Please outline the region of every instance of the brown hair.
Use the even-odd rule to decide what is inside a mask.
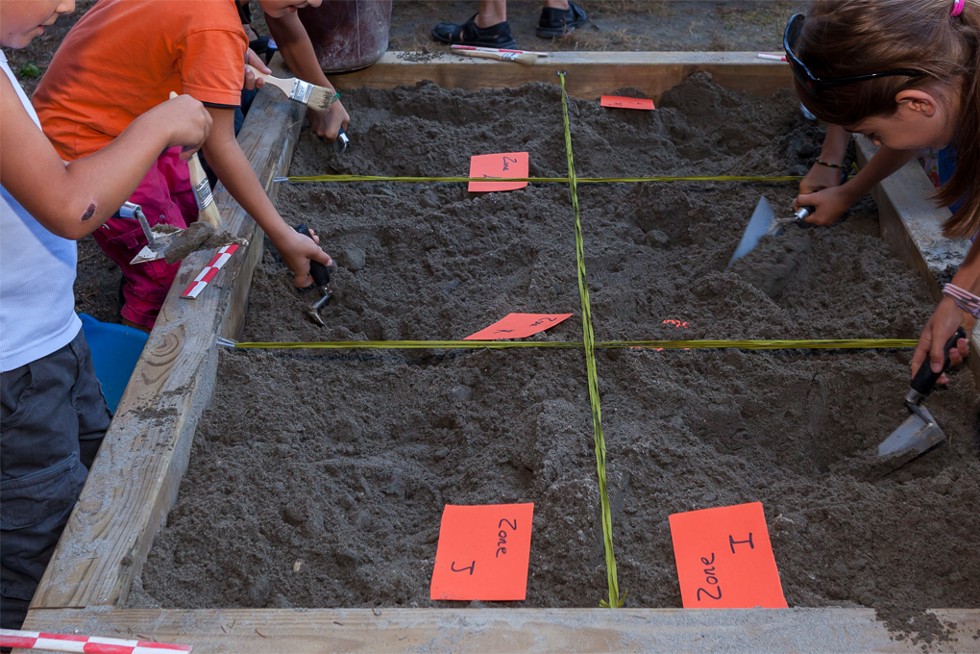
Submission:
[[[896,110],[895,97],[900,91],[938,81],[960,91],[960,107],[952,107],[959,122],[953,144],[957,147],[956,169],[952,177],[935,193],[935,199],[945,207],[965,197],[964,205],[943,225],[944,234],[953,237],[971,236],[980,230],[980,82],[978,75],[980,60],[980,0],[965,0],[965,7],[958,17],[951,16],[954,0],[811,0],[802,31],[792,49],[816,77],[830,79],[898,69],[910,69],[922,72],[917,78],[900,75],[822,88],[814,95],[797,81],[797,91],[806,107],[825,122],[846,126],[855,124],[871,116],[891,116]]]

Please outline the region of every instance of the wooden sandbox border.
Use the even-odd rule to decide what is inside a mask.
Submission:
[[[139,574],[154,537],[174,503],[200,417],[211,399],[216,381],[218,335],[236,339],[241,334],[252,274],[262,254],[262,234],[221,186],[215,196],[228,230],[251,240],[250,248],[235,254],[197,300],[181,300],[179,293],[207,262],[211,253],[197,252],[186,258],[121,402],[83,493],[34,599],[24,629],[192,644],[195,652],[242,654],[350,652],[627,652],[730,651],[743,652],[918,652],[923,644],[894,638],[871,609],[699,610],[665,609],[123,609],[132,579]],[[531,66],[432,54],[386,53],[376,65],[356,73],[330,76],[338,88],[391,88],[427,79],[449,88],[510,87],[533,81],[556,82],[558,70],[568,71],[568,93],[592,99],[624,87],[636,88],[655,99],[695,71],[706,70],[722,85],[763,95],[790,86],[787,66],[761,60],[752,53],[560,53]],[[912,163],[876,189],[883,235],[909,263],[929,280],[948,263],[957,264],[967,249],[937,236],[940,214],[922,201],[929,181]],[[260,92],[238,139],[262,181],[274,196],[273,176],[286,174],[303,118],[303,108],[273,92]],[[936,651],[978,650],[980,609],[936,608],[932,613],[951,626],[950,637],[937,645]],[[980,344],[974,334],[972,358],[977,381]],[[862,142],[859,147],[866,157],[871,147]]]

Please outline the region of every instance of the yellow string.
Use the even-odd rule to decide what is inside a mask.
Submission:
[[[608,599],[600,604],[612,608],[621,607],[624,603],[619,593],[617,567],[614,553],[611,508],[607,487],[606,450],[601,421],[601,411],[593,329],[588,289],[586,283],[585,254],[573,156],[564,72],[560,71],[563,125],[568,167],[570,197],[573,210],[578,284],[582,313],[583,343],[594,432],[594,441],[600,500],[601,524],[607,573]]]
[[[570,177],[536,177],[514,178],[449,176],[391,176],[336,174],[335,175],[291,176],[277,178],[276,181],[294,183],[339,182],[388,182],[411,183],[442,182],[491,182],[495,181],[545,183],[570,183]],[[654,182],[732,182],[779,183],[799,181],[802,176],[753,176],[723,175],[721,176],[673,176],[576,178],[576,183],[631,183]]]
[[[913,349],[918,341],[914,339],[828,339],[734,340],[702,339],[698,340],[623,340],[594,342],[593,349],[652,349],[675,350],[718,349],[766,350],[820,349]],[[242,349],[322,349],[345,350],[378,349],[509,349],[535,348],[582,349],[585,343],[578,341],[504,341],[456,340],[397,340],[393,341],[331,341],[309,342],[257,342],[253,341],[227,342],[227,346]]]

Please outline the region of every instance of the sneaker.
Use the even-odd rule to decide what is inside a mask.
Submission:
[[[507,21],[485,28],[478,27],[475,23],[476,14],[463,24],[445,23],[440,23],[435,26],[431,33],[433,39],[440,42],[450,44],[458,44],[482,47],[505,48],[513,48],[516,44]]]
[[[558,38],[566,35],[589,22],[586,12],[579,6],[573,2],[569,2],[569,8],[565,10],[547,7],[543,8],[536,33],[539,38]]]

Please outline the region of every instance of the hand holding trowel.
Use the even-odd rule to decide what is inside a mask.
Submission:
[[[946,436],[935,420],[923,405],[924,400],[928,397],[940,377],[949,367],[949,350],[955,347],[959,339],[967,337],[961,326],[944,345],[944,364],[943,371],[937,373],[932,370],[928,359],[922,363],[910,383],[911,387],[905,397],[905,405],[912,414],[893,433],[878,445],[878,457],[890,457],[899,455],[910,454],[909,460],[924,453],[945,440]]]
[[[336,265],[326,266],[317,261],[310,259],[310,272],[315,284],[299,291],[306,292],[315,288],[320,296],[317,300],[305,307],[304,312],[314,323],[320,326],[326,325],[320,314],[320,310],[333,298],[333,289],[330,284],[332,274],[336,269]],[[295,225],[295,231],[312,239],[313,237],[306,224]]]
[[[156,225],[151,228],[139,205],[129,202],[125,203],[118,213],[124,218],[135,218],[140,222],[147,244],[129,263],[138,264],[164,258],[169,264],[179,261],[191,252],[216,245],[222,245],[232,241],[247,246],[247,240],[223,238],[219,232],[222,224],[221,217],[214,200],[209,181],[197,153],[195,151],[188,161],[189,177],[199,211],[198,220],[185,229],[163,224]],[[177,93],[170,93],[171,98],[177,97]],[[214,243],[216,236],[220,242]]]

